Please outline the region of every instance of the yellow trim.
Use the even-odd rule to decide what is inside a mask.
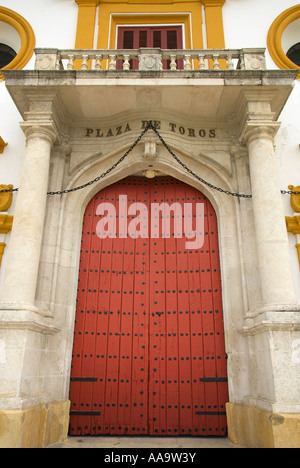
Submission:
[[[291,193],[291,197],[290,202],[292,209],[296,212],[300,213],[300,195]],[[300,192],[300,185],[298,186],[289,185],[288,188],[293,192]]]
[[[222,8],[226,0],[201,0],[202,4],[204,5],[205,13],[206,30],[207,44],[208,49],[221,49],[225,48],[225,42],[223,22],[223,17]],[[227,67],[226,60],[220,60],[220,69],[226,69]],[[213,67],[213,61],[209,60],[209,65],[212,70]]]
[[[0,234],[7,234],[10,230],[11,232],[13,221],[13,216],[11,216],[4,214],[0,214]]]
[[[76,49],[86,49],[93,48],[96,23],[96,12],[99,4],[99,31],[97,43],[97,49],[116,49],[117,26],[125,25],[183,24],[185,33],[185,48],[203,49],[202,22],[202,5],[204,5],[208,48],[225,48],[225,42],[223,22],[222,8],[226,0],[191,0],[187,1],[179,0],[152,0],[151,2],[139,0],[75,0],[78,5],[78,19],[75,46]],[[220,67],[225,68],[225,62]]]
[[[287,231],[295,235],[299,235],[300,233],[300,215],[297,215],[292,217],[285,216],[286,221]],[[292,209],[296,212],[300,213],[300,195],[294,194],[292,192],[291,197],[290,202]],[[290,185],[287,187],[293,192],[297,192],[300,191],[300,186],[296,186]],[[300,244],[296,244],[296,248],[298,253],[299,265],[300,263]]]
[[[289,217],[285,216],[286,221],[287,231],[295,235],[299,235],[300,233],[300,215],[296,215],[298,216]],[[300,265],[300,244],[296,244],[296,246],[298,254],[299,263]]]
[[[22,69],[28,63],[32,56],[34,52],[35,42],[36,44],[35,37],[33,30],[28,22],[21,16],[17,13],[4,7],[0,7],[0,21],[4,22],[8,24],[14,28],[18,33],[21,39],[21,47],[18,53],[14,59],[6,66],[2,69]],[[4,79],[0,71],[0,81]]]
[[[99,11],[99,33],[97,46],[99,49],[116,48],[116,33],[118,25],[144,25],[167,24],[183,24],[185,27],[185,48],[203,48],[202,29],[202,8],[199,1],[195,2],[194,0],[186,2],[173,2],[167,6],[163,2],[147,4],[136,3],[120,2],[116,3],[101,1]]]
[[[3,139],[0,137],[0,154],[3,154],[4,149],[7,145],[7,143],[5,143]]]
[[[100,0],[101,5],[102,4],[107,3],[114,4],[118,3],[119,4],[133,4],[146,5],[148,8],[150,4],[165,4],[184,3],[199,3],[199,0],[187,0],[187,2],[185,2],[182,0]]]
[[[207,47],[210,49],[218,49],[225,48],[225,39],[224,34],[223,19],[222,8],[226,0],[201,0],[202,4],[204,5],[205,13],[206,26],[207,36]]]
[[[287,231],[292,233],[296,235],[296,234],[300,234],[300,216],[296,216],[288,217],[286,215],[286,221]]]
[[[299,265],[300,263],[300,244],[296,244],[296,248],[298,253]]]
[[[9,191],[11,192],[4,192],[0,193],[0,212],[6,212],[10,207],[12,203],[13,196],[13,192]],[[11,185],[0,185],[0,191],[3,190],[11,190],[13,189],[13,185],[9,184]]]
[[[2,242],[0,244],[0,268],[1,266],[2,259],[4,252],[4,251],[6,244]]]
[[[99,0],[75,0],[78,6],[78,15],[76,36],[75,45],[75,49],[94,49],[94,39],[96,19],[96,11],[99,4]]]
[[[283,33],[287,26],[296,20],[300,18],[300,3],[286,10],[280,15],[276,18],[271,27],[268,34],[267,40],[267,44],[269,52],[272,58],[278,67],[282,69],[300,69],[297,65],[292,62],[286,55],[282,47],[282,37]],[[297,78],[300,79],[300,71]]]

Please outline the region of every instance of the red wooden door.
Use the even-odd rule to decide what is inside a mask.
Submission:
[[[226,362],[216,213],[208,199],[197,190],[170,177],[160,177],[153,179],[130,177],[104,189],[91,200],[84,214],[70,391],[71,408],[70,419],[70,435],[98,435],[102,434],[222,436],[226,434],[225,404],[228,400]],[[199,248],[187,248],[186,237],[175,234],[179,225],[175,223],[181,215],[180,208],[175,212],[171,209],[164,219],[165,225],[171,220],[170,238],[162,229],[161,212],[151,208],[163,202],[169,205],[176,202],[186,216],[195,217],[196,203],[204,205],[204,244]],[[99,238],[99,219],[105,224],[107,238]],[[194,210],[187,215],[183,209],[185,204],[191,204]],[[155,223],[160,223],[158,232]],[[127,204],[127,210],[121,209]]]
[[[154,27],[149,26],[141,27],[118,27],[118,38],[117,45],[118,49],[130,49],[149,48],[172,49],[183,49],[182,26],[160,26]],[[131,60],[130,65],[130,69],[138,69],[138,60]],[[163,60],[163,69],[168,69],[170,64],[170,60]],[[183,69],[183,60],[178,60],[177,67],[179,69]],[[122,70],[122,60],[117,60],[117,68]]]

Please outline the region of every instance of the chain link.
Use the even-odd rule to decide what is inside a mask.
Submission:
[[[195,173],[185,164],[181,161],[178,157],[171,149],[160,134],[157,129],[150,120],[139,136],[127,151],[123,155],[120,159],[99,176],[88,182],[79,186],[69,189],[60,190],[56,191],[51,191],[47,192],[47,195],[60,195],[69,193],[77,191],[85,188],[97,182],[102,179],[115,169],[133,150],[137,145],[146,133],[151,129],[158,137],[162,144],[176,161],[179,164],[190,174],[194,177],[199,181],[212,189],[231,196],[240,198],[244,198],[248,199],[252,198],[252,194],[246,194],[234,192],[229,191],[216,186],[208,182],[199,176]],[[14,188],[12,189],[4,189],[0,190],[0,194],[10,192],[17,192],[20,188]],[[281,194],[291,194],[300,195],[299,191],[294,192],[289,190],[281,190]]]
[[[154,131],[160,140],[167,150],[176,161],[189,173],[199,181],[214,190],[216,190],[222,193],[236,197],[245,198],[252,198],[252,195],[248,194],[242,194],[234,192],[230,192],[229,190],[225,190],[210,183],[200,177],[195,173],[185,164],[179,159],[167,144],[154,126],[153,126],[151,121],[150,120],[152,130]]]

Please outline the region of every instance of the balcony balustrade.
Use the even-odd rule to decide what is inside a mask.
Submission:
[[[211,70],[215,71],[226,70],[266,70],[265,53],[265,49],[260,48],[246,49],[213,49],[209,50],[199,49],[169,50],[143,48],[134,50],[115,49],[107,50],[69,50],[47,49],[35,49],[36,59],[35,70],[70,70],[79,69],[84,71],[91,70],[95,70],[101,72],[102,70],[132,72],[133,70],[146,71],[157,71],[168,70],[176,72],[200,70]]]

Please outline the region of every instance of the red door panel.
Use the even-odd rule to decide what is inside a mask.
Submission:
[[[226,354],[225,350],[221,284],[216,213],[207,198],[195,189],[169,177],[150,179],[130,177],[102,190],[90,202],[84,214],[79,276],[70,391],[71,408],[70,423],[70,435],[130,434],[135,435],[226,435],[225,404],[228,400]],[[192,203],[194,214],[196,203],[204,203],[204,245],[199,248],[186,248],[186,236],[178,237],[176,221],[186,203]],[[98,238],[99,220],[105,218],[96,213],[98,206],[105,202],[110,210],[106,212],[110,221],[109,228],[114,237]],[[152,205],[163,202],[167,204],[178,203],[176,212],[170,211],[164,223],[171,221],[170,237],[162,228],[161,211],[151,210]],[[126,216],[119,207],[124,205],[124,195],[127,205]],[[134,238],[135,232],[141,232],[143,236]],[[125,236],[125,224],[130,235]],[[158,225],[158,233],[151,227]],[[133,202],[136,209],[131,211]]]

